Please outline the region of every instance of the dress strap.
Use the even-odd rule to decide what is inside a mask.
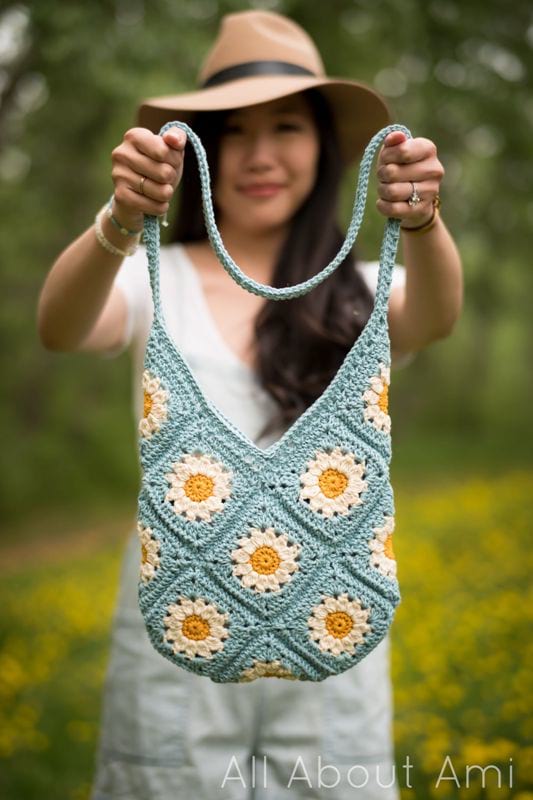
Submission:
[[[212,201],[210,176],[206,153],[199,137],[187,124],[179,121],[170,121],[161,128],[159,135],[163,134],[172,127],[178,127],[185,131],[197,157],[202,193],[204,218],[209,239],[216,255],[222,266],[237,283],[249,292],[273,300],[291,299],[306,294],[326,279],[344,260],[349,253],[357,237],[364,216],[371,166],[376,152],[388,134],[399,130],[411,139],[411,133],[406,127],[396,124],[385,127],[373,136],[365,150],[361,162],[351,218],[344,242],[334,259],[315,275],[294,286],[274,287],[258,282],[247,276],[233,260],[225,248],[216,224]],[[144,239],[147,250],[148,264],[156,314],[160,315],[159,261],[160,249],[159,217],[145,214]],[[384,274],[383,264],[389,265],[389,274],[397,248],[400,220],[387,219],[381,252],[376,305],[387,305],[391,275]]]

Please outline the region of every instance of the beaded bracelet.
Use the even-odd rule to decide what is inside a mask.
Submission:
[[[140,241],[140,231],[138,235],[139,238],[135,245],[126,251],[118,248],[110,242],[105,236],[102,229],[101,220],[101,214],[105,212],[107,206],[103,206],[101,210],[96,214],[94,224],[95,234],[98,241],[103,248],[112,254],[123,257],[130,256],[134,254],[138,248]]]
[[[432,215],[428,221],[419,226],[413,227],[408,227],[400,226],[400,230],[410,233],[424,234],[434,227],[440,214],[441,201],[438,194],[433,200],[433,211]]]
[[[107,216],[123,236],[135,236],[141,233],[143,229],[137,230],[130,230],[121,224],[117,218],[113,215],[112,210],[112,206],[114,199],[114,195],[112,195],[109,201],[106,212]]]

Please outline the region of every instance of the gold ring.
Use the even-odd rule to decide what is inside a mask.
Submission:
[[[144,188],[143,190],[144,183],[146,179],[146,176],[142,176],[140,181],[140,185],[139,190],[141,194],[144,194]]]

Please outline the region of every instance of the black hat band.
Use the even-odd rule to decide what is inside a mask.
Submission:
[[[204,82],[200,88],[204,89],[217,85],[241,78],[253,76],[282,75],[304,75],[316,77],[314,73],[306,68],[287,62],[272,60],[261,60],[257,61],[248,62],[224,69],[215,73]]]

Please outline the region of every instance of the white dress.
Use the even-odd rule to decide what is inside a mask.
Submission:
[[[327,797],[336,800],[357,797],[361,800],[398,800],[399,795],[393,769],[392,714],[388,635],[359,665],[319,683],[261,679],[248,684],[219,684],[176,667],[150,645],[136,599],[141,547],[133,527],[125,552],[112,633],[111,650],[103,698],[101,734],[91,800],[209,800],[274,800]],[[162,305],[167,330],[190,365],[206,397],[259,447],[268,447],[283,432],[260,438],[259,433],[274,410],[274,400],[262,389],[252,369],[244,364],[222,339],[206,301],[198,273],[181,245],[162,247],[160,273]],[[153,312],[144,247],[123,262],[115,280],[127,299],[128,316],[126,337],[122,347],[105,355],[112,358],[130,346],[133,360],[133,402],[136,421],[142,416],[142,376],[144,352]],[[358,265],[368,285],[375,293],[378,263]],[[392,286],[405,282],[404,268],[395,266]]]

